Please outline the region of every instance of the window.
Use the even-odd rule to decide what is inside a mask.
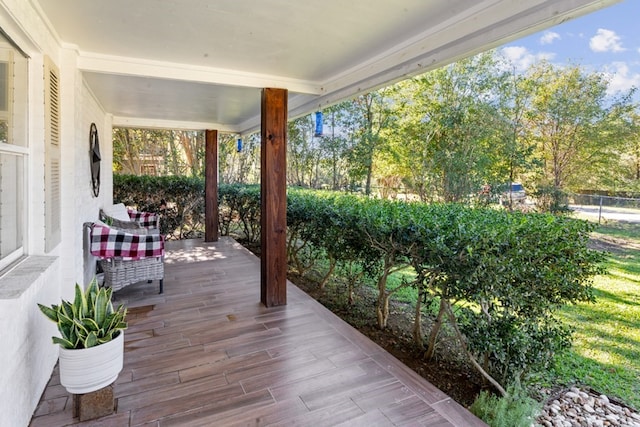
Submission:
[[[28,152],[27,147],[27,79],[27,59],[10,41],[0,34],[0,271],[19,258],[25,253],[24,245],[26,240],[26,170]]]

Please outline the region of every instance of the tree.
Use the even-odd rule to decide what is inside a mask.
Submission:
[[[501,191],[505,185],[509,186],[513,181],[529,181],[529,170],[534,167],[536,163],[533,154],[535,146],[526,137],[526,124],[525,117],[531,102],[532,88],[523,74],[517,72],[516,67],[504,58],[498,57],[497,67],[505,70],[497,81],[496,92],[498,96],[497,102],[501,123],[494,123],[501,136],[496,140],[497,148],[492,170],[487,178],[487,182],[492,185],[492,191]],[[513,201],[511,197],[507,200],[509,209],[513,209]]]
[[[204,176],[205,142],[205,136],[203,131],[193,131],[179,130],[170,132],[170,139],[172,151],[177,154],[171,157],[174,159],[177,174],[183,174],[193,176]]]
[[[307,115],[293,120],[288,123],[287,158],[288,167],[287,174],[288,182],[293,185],[302,186],[313,187],[317,186],[319,171],[318,172],[320,154],[314,136],[314,125],[311,115]]]
[[[140,175],[143,174],[162,175],[165,168],[165,160],[167,131],[146,129],[114,128],[113,133],[113,170],[119,173]]]
[[[618,191],[630,192],[635,196],[640,190],[640,116],[637,111],[634,111],[619,120],[617,126],[623,136],[620,137],[621,143],[616,160],[611,162],[608,168],[598,175],[599,188],[605,190],[617,192]]]
[[[630,92],[612,100],[607,94],[608,80],[602,73],[587,73],[578,66],[557,67],[544,61],[531,67],[527,74],[528,84],[532,86],[533,95],[530,107],[526,115],[528,138],[537,146],[537,154],[542,164],[540,183],[550,185],[556,198],[566,190],[578,190],[586,184],[596,185],[597,171],[604,170],[613,162],[617,161],[623,129],[620,125],[620,119],[631,109]]]
[[[495,92],[502,75],[496,68],[492,53],[486,53],[425,74],[399,84],[397,91],[393,92],[393,101],[398,119],[397,126],[389,137],[393,139],[392,157],[401,168],[406,184],[419,195],[422,200],[464,201],[486,181],[499,153],[496,148],[501,137],[499,130],[503,127],[497,104],[499,98]]]
[[[365,194],[371,194],[371,188],[374,171],[374,161],[387,141],[382,132],[390,124],[391,116],[391,111],[389,107],[388,90],[384,89],[368,93],[342,104],[342,112],[339,125],[344,129],[351,144],[346,153],[349,165],[349,174],[354,182],[365,182]]]
[[[632,188],[638,189],[640,182],[640,115],[636,113],[632,114],[628,123],[629,129],[625,153],[626,152],[627,175],[632,184]]]
[[[260,144],[260,136],[257,134],[251,134],[242,138],[242,148],[238,150],[237,140],[238,136],[231,134],[220,134],[218,150],[219,158],[219,169],[220,183],[225,183],[229,184],[236,183],[250,184],[259,182]]]
[[[146,129],[113,128],[114,171],[125,174],[165,176],[163,175],[181,175],[204,176],[204,131]]]
[[[348,148],[347,139],[342,129],[338,128],[340,122],[344,114],[343,108],[343,104],[337,104],[324,110],[324,114],[328,123],[328,131],[319,139],[319,147],[323,155],[321,162],[329,176],[330,189],[334,190],[338,190],[348,184],[346,173],[348,163],[346,158],[347,146]]]

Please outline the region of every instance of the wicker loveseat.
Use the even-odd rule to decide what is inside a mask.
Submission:
[[[159,280],[160,293],[163,293],[164,265],[164,239],[156,227],[158,223],[157,215],[148,213],[131,211],[133,220],[129,223],[109,216],[101,212],[101,218],[105,220],[84,224],[90,231],[90,252],[98,258],[104,274],[104,286],[110,287],[115,291],[119,290],[126,286],[143,281]],[[135,218],[142,219],[136,222]]]

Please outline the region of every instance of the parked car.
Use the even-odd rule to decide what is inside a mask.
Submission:
[[[522,184],[517,182],[513,182],[501,195],[501,201],[503,205],[507,205],[511,202],[512,203],[524,203],[526,199],[526,192]]]

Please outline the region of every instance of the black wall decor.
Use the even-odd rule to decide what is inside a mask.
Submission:
[[[94,197],[98,197],[100,188],[100,166],[101,158],[99,146],[99,140],[97,128],[95,123],[91,123],[90,128],[90,133],[89,137],[90,147],[91,176],[92,182],[92,189]]]

